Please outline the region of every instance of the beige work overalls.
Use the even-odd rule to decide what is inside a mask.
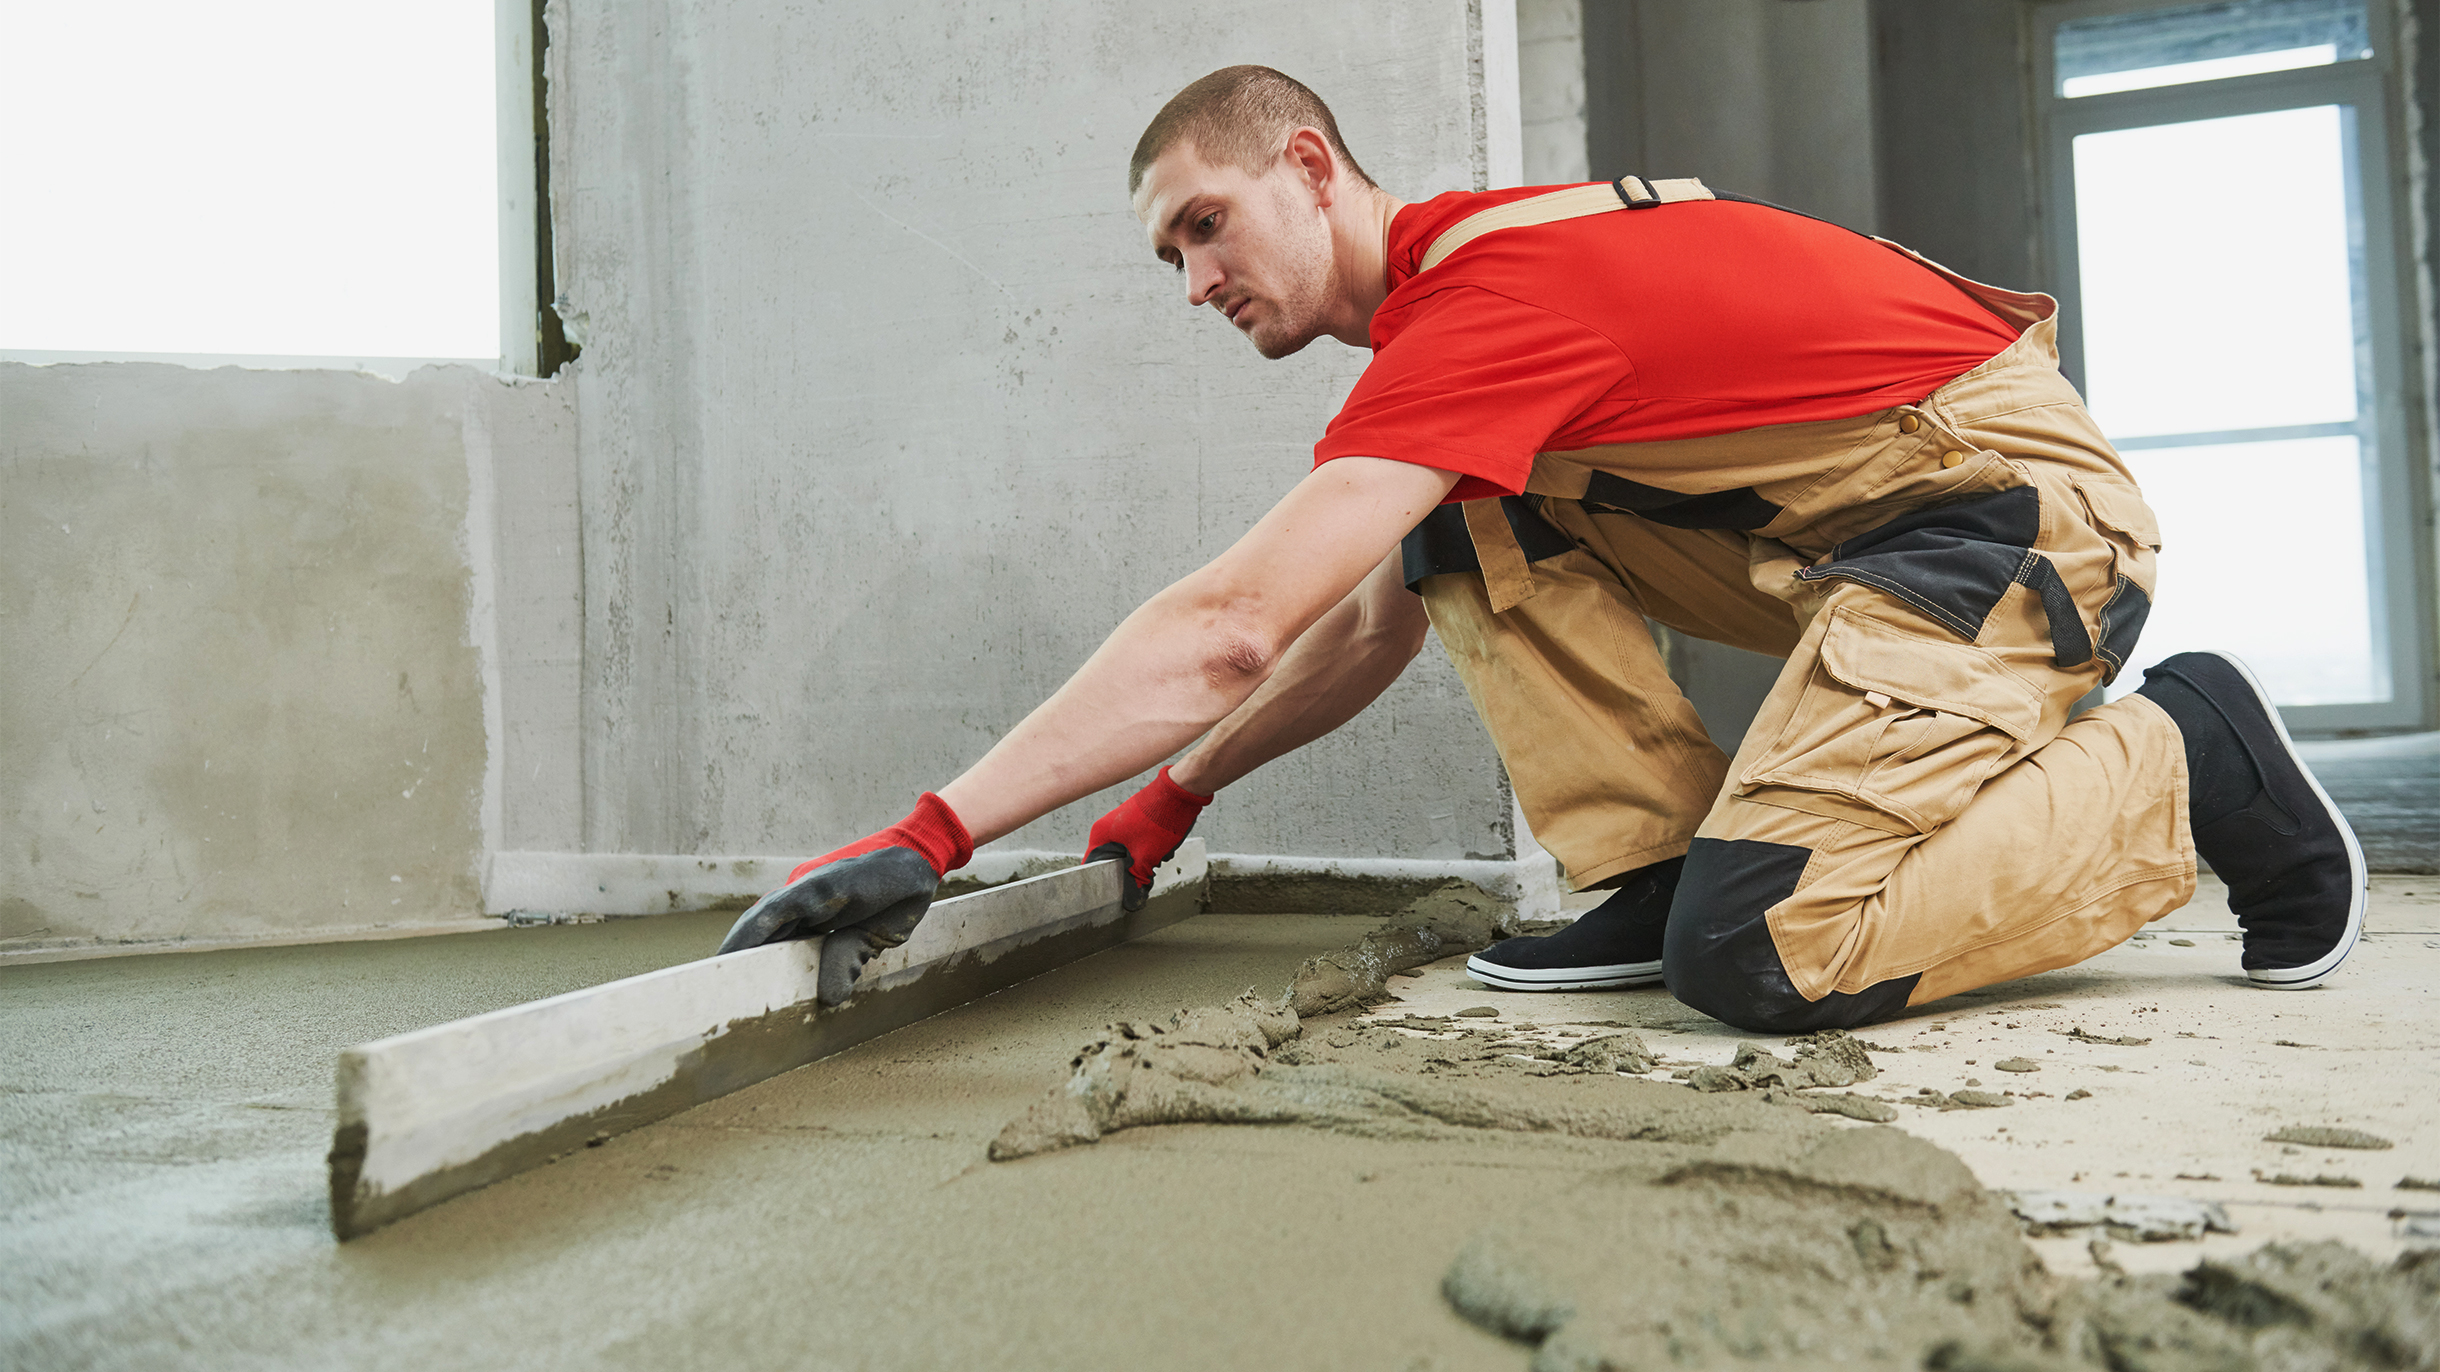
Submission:
[[[2195,881],[2180,733],[2150,700],[2132,695],[2069,720],[2070,707],[2122,666],[2148,609],[2159,539],[2153,513],[2056,364],[2054,300],[1973,283],[1892,243],[2021,331],[2016,342],[1919,402],[1856,418],[1539,454],[1523,496],[1445,507],[1407,540],[1407,571],[1500,752],[1528,821],[1577,889],[1686,853],[1663,956],[1667,984],[1686,1003],[1742,1027],[1790,1032],[1858,1023],[1971,988],[2081,961],[2187,901]],[[1682,633],[1788,659],[1734,760],[1724,757],[1665,670],[1645,617]],[[1716,197],[1698,182],[1628,179],[1503,205],[1451,227],[1424,256],[1424,271],[1485,231]]]

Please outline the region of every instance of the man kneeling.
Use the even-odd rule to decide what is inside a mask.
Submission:
[[[1129,188],[1154,252],[1270,359],[1329,336],[1374,358],[1316,448],[1316,468],[1231,549],[1132,613],[1073,678],[977,763],[895,826],[808,863],[740,920],[722,950],[824,932],[823,999],[844,1000],[870,953],[907,937],[943,876],[982,843],[1201,742],[1091,829],[1093,856],[1124,856],[1139,890],[1223,787],[1351,719],[1438,633],[1499,750],[1531,826],[1577,887],[1614,893],[1559,935],[1503,941],[1468,962],[1478,980],[1515,991],[1664,984],[1689,1006],[1752,1031],[1856,1026],[1967,989],[2085,960],[2191,898],[2198,851],[2228,883],[2255,984],[2307,987],[2339,965],[2360,931],[2366,877],[2354,836],[2300,761],[2261,685],[2225,654],[2184,653],[2161,662],[2136,693],[2070,718],[2071,708],[2128,660],[2150,604],[2159,534],[2136,484],[2055,365],[2055,301],[1968,281],[1894,245],[1688,179],[1642,179],[1396,200],[1365,176],[1314,93],[1267,67],[1231,67],[1194,82],[1158,113],[1134,153]],[[1664,670],[1646,622],[1787,660],[1737,756],[1724,756]]]

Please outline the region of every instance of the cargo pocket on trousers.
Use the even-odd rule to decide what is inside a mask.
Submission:
[[[2134,651],[2151,606],[2150,587],[2156,583],[2156,556],[2163,544],[2156,516],[2137,490],[2123,483],[2081,479],[2074,484],[2095,528],[2110,545],[2113,577],[2111,594],[2096,616],[2096,654],[2105,661],[2106,681],[2114,680]]]
[[[1927,833],[1953,820],[1986,780],[2017,755],[2041,722],[2042,701],[2037,691],[1976,646],[1909,633],[1842,609],[1833,610],[1804,691],[1779,735],[1738,777],[1740,793],[1768,785],[1839,796],[1889,817],[1913,832]]]

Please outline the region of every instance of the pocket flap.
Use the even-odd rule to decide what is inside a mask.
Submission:
[[[1977,720],[2023,742],[2039,727],[2043,706],[2041,695],[1988,652],[1971,644],[1918,636],[1854,614],[1843,608],[1835,610],[1818,651],[1823,668],[1833,677],[1858,691],[1878,692],[1916,707]]]
[[[2095,520],[2109,530],[2123,534],[2158,552],[2162,541],[2156,516],[2138,490],[2123,483],[2081,479],[2074,483]]]

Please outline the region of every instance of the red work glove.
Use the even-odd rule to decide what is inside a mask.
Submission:
[[[961,820],[935,793],[925,792],[907,818],[871,836],[799,865],[790,873],[789,882],[795,882],[817,868],[888,847],[905,847],[921,855],[939,878],[965,865],[973,858],[973,841]]]
[[[934,794],[925,793],[909,817],[883,831],[796,867],[785,886],[765,896],[740,917],[718,950],[723,954],[775,942],[823,935],[816,997],[826,1006],[847,1001],[864,965],[878,951],[904,943],[928,909],[942,876],[972,860],[972,839],[954,812]]]
[[[1087,863],[1115,857],[1128,862],[1128,887],[1122,906],[1129,911],[1140,907],[1147,897],[1154,870],[1173,855],[1213,797],[1190,792],[1172,780],[1165,765],[1151,783],[1097,821],[1089,831]]]

